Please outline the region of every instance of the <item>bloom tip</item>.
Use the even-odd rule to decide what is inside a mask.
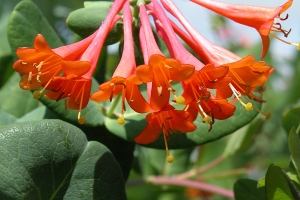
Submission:
[[[174,157],[170,155],[168,157],[167,155],[166,161],[169,163],[173,163],[174,159]]]

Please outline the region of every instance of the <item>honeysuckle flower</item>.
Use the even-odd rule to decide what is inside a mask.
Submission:
[[[256,6],[237,4],[231,4],[219,2],[211,0],[190,0],[193,2],[217,13],[238,23],[251,27],[255,28],[259,33],[261,37],[263,45],[262,51],[261,58],[265,57],[266,54],[269,48],[270,41],[268,35],[277,37],[270,32],[281,32],[286,38],[292,29],[286,30],[282,29],[280,22],[274,22],[275,19],[283,20],[287,20],[288,14],[285,18],[281,18],[281,14],[285,12],[292,4],[294,0],[289,0],[284,4],[280,6],[274,7],[268,7]],[[299,44],[293,44],[299,48]]]
[[[118,120],[118,123],[122,125],[126,122],[124,121],[125,101],[125,97],[129,104],[132,109],[140,113],[144,113],[150,111],[150,106],[145,100],[138,89],[138,85],[142,83],[135,75],[136,67],[132,34],[132,15],[130,9],[129,1],[126,1],[124,5],[123,11],[124,33],[124,46],[122,56],[120,62],[117,67],[110,81],[104,83],[99,86],[99,91],[91,95],[91,99],[98,102],[103,102],[107,100],[110,100],[120,93],[122,93],[122,105],[121,116]]]
[[[226,98],[230,95],[233,93],[238,101],[244,106],[247,111],[251,111],[253,107],[251,102],[246,103],[242,102],[241,97],[243,95],[247,96],[256,100],[262,101],[254,96],[253,92],[257,87],[263,85],[267,80],[268,76],[272,73],[273,69],[269,66],[265,66],[263,61],[259,62],[255,62],[255,59],[250,55],[242,59],[238,56],[227,50],[210,42],[204,38],[201,34],[192,27],[174,4],[169,0],[161,0],[164,6],[172,15],[176,17],[185,28],[190,36],[189,36],[178,28],[174,23],[172,25],[176,33],[178,33],[183,40],[207,63],[210,63],[216,66],[228,66],[229,70],[227,76],[231,77],[233,81],[224,87],[232,89],[228,95],[224,95],[224,93],[228,92],[229,90],[221,88],[218,88],[217,94],[218,92],[217,98]],[[220,95],[222,91],[223,95]],[[230,64],[233,63],[234,65]]]
[[[143,144],[148,144],[155,141],[160,135],[162,133],[164,137],[164,140],[167,153],[167,161],[172,163],[174,159],[173,156],[170,156],[168,150],[167,139],[171,134],[176,133],[186,133],[191,132],[196,130],[196,126],[193,124],[193,120],[190,116],[189,112],[181,110],[175,110],[171,105],[167,105],[166,107],[159,111],[150,113],[146,116],[146,120],[148,124],[144,130],[134,139],[136,143]]]
[[[199,70],[205,65],[201,62],[194,56],[188,51],[186,49],[181,42],[174,31],[170,22],[170,20],[167,16],[161,5],[155,0],[152,0],[153,4],[153,8],[149,5],[147,5],[147,8],[151,8],[151,11],[153,11],[153,16],[155,20],[156,29],[159,36],[162,38],[166,45],[169,51],[172,58],[174,58],[183,64],[189,64],[194,66],[196,70]]]
[[[23,75],[20,82],[20,87],[25,90],[34,90],[39,88],[43,84],[48,82],[55,76],[59,75],[62,71],[66,74],[71,74],[82,75],[88,71],[91,65],[87,62],[81,61],[76,62],[66,61],[65,59],[69,60],[72,57],[78,57],[87,47],[91,42],[95,36],[95,34],[89,37],[84,40],[74,44],[61,47],[52,50],[47,43],[45,39],[42,35],[38,34],[34,40],[34,48],[24,47],[18,48],[16,52],[19,59],[13,64],[13,69]],[[62,48],[68,48],[68,51],[61,51]]]
[[[28,83],[33,79],[32,66],[37,69],[37,74],[36,79],[39,84],[32,84],[37,88],[43,86],[42,90],[33,92],[33,96],[36,98],[40,98],[41,94],[46,90],[48,90],[45,97],[56,100],[67,98],[65,106],[71,109],[79,110],[78,115],[78,120],[80,124],[85,123],[85,118],[81,116],[82,109],[85,108],[89,100],[92,80],[92,76],[97,64],[99,55],[104,44],[107,35],[113,25],[116,21],[115,18],[121,9],[125,1],[126,0],[116,0],[112,6],[108,14],[106,19],[97,31],[89,43],[87,47],[85,43],[80,42],[76,44],[62,47],[58,50],[62,56],[56,56],[42,37],[38,35],[35,45],[36,49],[29,49],[25,48],[25,52],[21,47],[20,59],[22,60],[16,62],[22,65],[29,65],[28,69],[21,69],[27,72],[28,70],[29,74],[27,79]],[[32,62],[36,62],[37,59],[45,59],[37,65]],[[76,49],[75,47],[79,50],[72,55],[72,50]],[[83,49],[79,48],[79,44],[84,47]],[[43,77],[47,78],[47,81],[42,80]],[[30,57],[30,52],[35,54]],[[63,77],[59,76],[63,71]],[[63,60],[63,58],[67,59],[68,61]]]
[[[78,117],[78,122],[83,125],[86,121],[86,119],[85,118],[81,116],[81,110],[85,108],[87,105],[89,101],[91,87],[92,83],[92,79],[90,78],[79,77],[72,75],[68,75],[70,76],[54,77],[53,79],[49,85],[47,86],[47,90],[48,90],[44,95],[45,97],[49,99],[58,101],[62,99],[65,99],[65,109],[69,108],[75,110],[79,110]]]
[[[150,104],[151,108],[155,110],[159,110],[166,106],[169,102],[170,92],[176,91],[171,87],[171,82],[178,82],[186,79],[190,77],[194,72],[194,66],[185,64],[181,64],[178,60],[170,58],[165,58],[161,51],[159,49],[154,38],[151,27],[145,7],[142,3],[140,6],[140,17],[142,25],[140,31],[140,38],[141,46],[145,61],[146,65],[141,65],[137,68],[136,73],[137,77],[144,83],[152,83],[150,98]],[[177,100],[177,96],[173,93],[175,100]]]
[[[191,120],[196,119],[197,115],[195,115],[195,111],[196,111],[200,114],[203,119],[203,123],[208,123],[210,126],[208,132],[212,130],[212,126],[214,123],[214,119],[223,120],[230,118],[234,113],[236,109],[236,107],[234,106],[225,99],[215,98],[211,93],[209,98],[207,100],[203,100],[199,102],[195,102],[195,101],[191,102],[185,110],[191,114],[194,118]]]

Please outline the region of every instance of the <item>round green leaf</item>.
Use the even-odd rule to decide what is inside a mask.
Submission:
[[[32,97],[32,93],[29,91],[22,90],[19,85],[19,83],[20,77],[18,73],[14,73],[0,90],[0,101],[1,99],[0,109],[5,111],[13,115],[18,118],[29,112],[34,109],[38,106],[38,101],[37,101]]]
[[[59,120],[43,120],[39,121],[2,126],[0,130],[0,140],[1,144],[0,149],[0,199],[73,199],[98,199],[107,197],[109,199],[126,199],[123,176],[120,168],[116,160],[107,148],[103,145],[97,142],[88,142],[84,133],[79,129],[74,126]]]
[[[2,110],[0,110],[0,125],[4,125],[9,124],[16,122],[17,118],[10,114]]]
[[[199,145],[210,142],[216,140],[233,132],[252,121],[257,114],[255,110],[248,112],[239,103],[235,103],[236,110],[234,115],[228,119],[224,120],[215,120],[212,130],[208,133],[209,125],[202,122],[202,117],[198,116],[194,123],[197,127],[197,130],[193,132],[185,134],[178,133],[174,133],[170,136],[170,140],[168,141],[168,145],[170,149],[186,148]],[[127,109],[125,113],[125,119],[126,123],[122,126],[118,124],[116,118],[105,118],[105,124],[108,130],[122,138],[129,141],[133,141],[136,136],[143,131],[147,124],[145,120],[145,114],[134,113],[127,104]],[[144,146],[155,148],[164,149],[165,147],[162,133],[159,138],[154,142]],[[260,108],[261,104],[254,102],[256,107]],[[116,112],[117,111],[122,109],[116,108]]]
[[[69,28],[82,37],[86,37],[90,35],[97,30],[105,19],[109,11],[112,4],[112,2],[108,1],[100,1],[98,2],[91,2],[85,3],[86,8],[82,8],[74,11],[70,13],[67,19],[67,24]],[[107,36],[105,43],[105,45],[108,45],[116,43],[120,41],[120,40],[123,36],[123,27],[122,23],[117,23]]]
[[[300,123],[300,106],[299,104],[292,107],[292,108],[285,111],[283,115],[282,122],[283,126],[288,134],[293,127],[298,127],[298,126]]]
[[[62,45],[61,41],[54,30],[47,21],[46,19],[40,11],[32,1],[21,1],[14,9],[10,17],[8,24],[8,34],[7,32],[9,42],[13,53],[19,47],[28,47],[33,46],[33,41],[36,35],[40,33],[46,38],[49,43],[50,47],[57,47]]]
[[[268,200],[284,200],[282,199],[289,200],[293,200],[294,198],[290,188],[290,183],[287,178],[289,178],[288,177],[280,167],[276,166],[273,164],[271,164],[267,171],[265,180],[266,194]]]
[[[264,200],[266,199],[265,192],[263,187],[259,188],[257,188],[257,181],[252,180],[248,179],[239,179],[234,185],[234,195],[236,200]]]

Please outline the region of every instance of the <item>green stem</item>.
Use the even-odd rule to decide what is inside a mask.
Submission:
[[[108,109],[107,113],[107,117],[113,117],[114,115],[114,111],[118,104],[120,100],[121,96],[122,95],[118,95],[113,99],[112,103],[111,103],[109,108]]]
[[[181,179],[187,179],[191,177],[195,176],[204,172],[214,167],[219,164],[225,160],[225,157],[221,155],[222,156],[220,156],[211,162],[197,169],[194,169],[184,173],[177,175],[176,178]]]

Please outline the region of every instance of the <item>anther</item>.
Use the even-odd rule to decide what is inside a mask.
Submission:
[[[30,82],[32,79],[32,72],[29,72],[28,78],[28,82]]]
[[[240,103],[247,111],[252,111],[253,107],[252,103],[250,102],[249,101],[246,105],[241,99],[241,93],[235,89],[233,85],[230,83],[229,84],[229,85],[234,95]]]
[[[177,96],[175,99],[177,104],[184,104],[185,100],[184,97],[180,96]]]
[[[211,117],[207,115],[200,104],[198,104],[199,110],[200,108],[200,113],[203,119],[203,122],[206,123],[210,123],[211,119]]]
[[[24,65],[28,64],[26,62],[22,61],[20,61],[20,64]]]
[[[158,86],[157,89],[159,97],[160,95],[161,97],[162,91],[162,86]]]
[[[124,116],[122,116],[117,119],[117,123],[120,125],[124,125],[125,123]]]
[[[81,112],[79,110],[78,115],[78,123],[81,124],[85,124],[86,120],[85,118],[81,116]]]
[[[271,115],[270,113],[265,113],[263,112],[254,105],[253,106],[254,110],[255,110],[261,114],[264,115],[266,120],[270,119]],[[247,97],[244,97],[249,101],[251,100]]]
[[[33,92],[33,96],[35,99],[39,99],[41,95],[41,92],[39,91],[35,91]]]
[[[38,71],[39,72],[41,68],[44,63],[44,61],[41,61],[37,66],[35,62],[33,65]]]
[[[169,151],[167,141],[166,134],[164,130],[163,132],[164,140],[166,151],[167,156],[166,160],[168,163],[172,163],[174,161],[174,157],[173,156],[169,154]]]
[[[36,79],[38,82],[41,82],[40,77],[42,73],[40,72],[38,72]]]
[[[174,157],[170,155],[168,157],[167,155],[166,161],[169,163],[173,163],[174,159]]]

